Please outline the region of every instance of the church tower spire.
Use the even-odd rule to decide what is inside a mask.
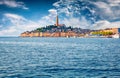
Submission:
[[[57,14],[56,19],[56,26],[59,26],[59,19]]]

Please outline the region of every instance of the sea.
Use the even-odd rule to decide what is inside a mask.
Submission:
[[[108,38],[56,38],[31,38],[11,37],[0,37],[0,78],[120,78],[120,39]]]

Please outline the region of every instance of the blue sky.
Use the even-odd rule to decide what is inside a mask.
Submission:
[[[4,0],[0,1],[5,3],[2,4],[1,2],[0,9],[0,15],[1,13],[0,17],[2,17],[2,14],[5,13],[9,13],[13,14],[11,13],[21,15],[28,19],[36,19],[37,20],[41,17],[48,14],[48,10],[51,8],[55,8],[52,6],[53,3],[57,1],[58,0],[15,0],[17,1],[13,0],[9,1],[11,0]],[[21,1],[22,4],[20,4]],[[8,1],[8,5],[7,3]],[[15,5],[16,3],[16,7]]]
[[[39,27],[44,27],[42,26],[50,25],[55,23],[55,18],[58,13],[60,20],[61,25],[62,24],[65,24],[66,26],[70,26],[83,28],[92,29],[98,29],[111,28],[120,27],[120,0],[0,0],[0,36],[19,36],[19,34],[25,31],[30,31],[35,29]]]

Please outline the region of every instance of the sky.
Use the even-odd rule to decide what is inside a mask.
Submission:
[[[31,31],[36,29],[37,28],[55,24],[55,20],[57,13],[59,16],[59,21],[61,24],[65,24],[67,26],[77,27],[85,29],[98,29],[113,28],[120,27],[120,0],[0,0],[0,36],[19,36],[20,34],[21,33],[25,31]]]

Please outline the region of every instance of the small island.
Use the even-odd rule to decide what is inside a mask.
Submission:
[[[20,34],[20,37],[81,37],[96,38],[96,37],[103,38],[119,38],[120,32],[120,28],[111,28],[96,30],[85,29],[74,27],[74,28],[71,26],[67,26],[64,24],[59,24],[59,19],[57,15],[56,20],[56,24],[52,25],[48,25],[48,26],[35,29],[36,30],[28,31],[24,32]]]

